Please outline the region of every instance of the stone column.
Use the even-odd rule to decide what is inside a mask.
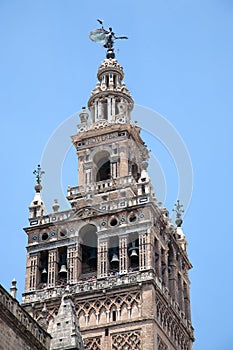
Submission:
[[[78,168],[78,182],[79,186],[85,185],[84,170],[84,152],[80,152],[78,156],[78,161],[79,165]]]
[[[77,279],[79,279],[79,278],[82,273],[82,250],[81,243],[83,243],[79,241],[78,243],[77,250]]]
[[[107,109],[108,121],[111,122],[112,120],[112,116],[111,109],[112,111],[111,99],[109,96],[107,99]]]
[[[99,121],[98,120],[98,104],[99,102],[97,98],[95,101],[95,122]]]
[[[160,241],[157,239],[155,239],[155,253],[154,251],[155,257],[155,269],[158,277],[161,277],[161,248]]]
[[[152,268],[153,266],[153,259],[152,255],[153,245],[152,238],[152,234],[149,229],[147,233],[147,249],[146,247],[147,255],[147,268]]]
[[[102,119],[102,102],[101,104],[100,100],[98,100],[98,109],[97,116],[98,114],[98,119]]]
[[[182,311],[184,311],[184,297],[183,280],[181,275],[178,271],[178,296],[179,306]]]
[[[167,286],[168,286],[168,251],[165,249],[164,248],[161,252],[161,261],[162,277],[161,275],[164,284]]]
[[[190,303],[190,293],[189,286],[188,284],[184,282],[184,304],[186,317],[190,322],[191,320]]]
[[[145,270],[147,267],[147,233],[140,233],[139,236],[139,269],[141,270]]]
[[[118,170],[117,172],[117,166],[118,164],[116,160],[115,162],[111,162],[111,172],[112,178],[117,178],[118,174],[117,175]]]
[[[98,277],[106,277],[108,274],[109,269],[108,252],[108,241],[106,240],[102,241],[99,241],[98,244]]]
[[[170,262],[170,267],[169,282],[170,292],[174,300],[177,301],[177,270],[176,261],[174,257]]]
[[[111,120],[114,120],[115,118],[115,113],[116,107],[115,98],[112,98],[112,113]]]
[[[34,254],[29,255],[28,260],[27,258],[26,284],[25,288],[27,292],[28,291],[35,290],[39,282],[39,257],[38,253]]]
[[[119,238],[119,261],[120,259],[119,268],[119,273],[122,274],[127,272],[128,270],[128,262],[127,245],[127,236],[124,236]]]
[[[95,110],[94,106],[92,106],[90,107],[91,117],[91,123],[94,123],[95,117]]]
[[[119,176],[121,177],[128,176],[129,171],[128,166],[128,158],[127,147],[123,146],[121,146],[120,149],[120,163]]]
[[[48,256],[48,287],[53,287],[56,285],[57,273],[58,275],[57,266],[57,250],[55,249],[51,250],[50,249]]]
[[[76,245],[72,245],[74,246],[69,246],[67,250],[67,263],[68,277],[67,282],[69,283],[73,283],[77,282],[78,276],[78,266],[77,252]]]

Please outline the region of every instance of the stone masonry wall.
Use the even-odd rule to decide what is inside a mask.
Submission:
[[[48,333],[44,331],[30,315],[21,307],[16,299],[12,298],[10,294],[0,285],[0,350],[48,350],[50,342],[50,337]]]

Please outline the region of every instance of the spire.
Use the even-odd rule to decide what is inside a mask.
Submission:
[[[76,311],[73,303],[70,297],[66,293],[62,298],[60,306],[51,333],[52,338],[50,350],[83,350],[85,349],[80,332],[78,321],[76,315]]]
[[[35,193],[34,198],[29,207],[29,217],[31,223],[31,219],[41,218],[45,212],[45,209],[44,204],[42,200],[41,193],[42,188],[41,181],[42,176],[45,172],[42,170],[40,164],[39,166],[38,164],[37,169],[34,170],[33,173],[36,177],[36,183],[34,187],[35,189]]]

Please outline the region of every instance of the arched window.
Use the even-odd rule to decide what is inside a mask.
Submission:
[[[96,179],[97,183],[99,181],[103,181],[111,178],[110,169],[110,162],[109,160],[103,164],[99,169],[97,173]]]
[[[82,227],[79,233],[79,235],[81,242],[80,246],[81,250],[81,271],[82,277],[88,276],[91,275],[96,275],[97,269],[97,236],[96,232],[97,232],[96,226],[92,224],[89,224],[83,227]]]
[[[132,171],[132,175],[135,179],[137,181],[139,180],[140,176],[139,170],[137,165],[136,163],[132,163],[132,169],[131,167]]]
[[[128,247],[129,265],[129,271],[134,271],[139,269],[139,241],[138,236],[134,235],[131,235],[130,237],[130,241]]]
[[[109,267],[110,271],[108,271],[112,274],[118,274],[119,272],[119,240],[118,236],[114,236],[109,239],[109,247],[108,251],[109,259]]]
[[[96,168],[96,182],[107,180],[111,178],[111,173],[110,156],[108,152],[106,151],[100,151],[95,155],[93,160]]]
[[[39,267],[40,273],[40,283],[45,284],[47,283],[48,277],[48,251],[42,251],[40,254],[40,269]]]

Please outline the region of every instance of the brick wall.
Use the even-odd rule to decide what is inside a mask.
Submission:
[[[48,333],[43,330],[40,326],[20,305],[16,299],[12,298],[10,294],[0,285],[0,350],[48,350],[50,342],[50,337]]]

